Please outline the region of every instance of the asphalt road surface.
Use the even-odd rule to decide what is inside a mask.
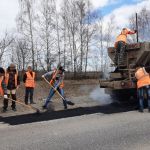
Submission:
[[[136,111],[129,111],[127,112],[122,112],[110,114],[98,113],[91,114],[65,118],[57,119],[42,121],[37,121],[33,123],[22,123],[14,125],[7,120],[0,120],[0,150],[150,150],[150,113],[146,112],[144,113],[140,113]]]

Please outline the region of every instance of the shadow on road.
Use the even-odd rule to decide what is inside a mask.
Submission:
[[[26,124],[29,123],[45,121],[64,118],[70,117],[79,116],[87,114],[102,113],[106,114],[110,114],[124,112],[135,110],[137,108],[134,106],[122,105],[114,103],[111,104],[103,106],[87,107],[81,107],[73,109],[57,111],[49,112],[44,112],[39,115],[35,114],[28,114],[16,116],[6,117],[0,117],[0,122],[6,123],[12,125]]]

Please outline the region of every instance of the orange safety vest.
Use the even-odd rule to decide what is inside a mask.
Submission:
[[[135,76],[136,77],[138,81],[137,82],[137,88],[140,88],[144,86],[150,85],[150,77],[148,73],[146,71],[144,67],[142,68],[140,68],[136,71]]]
[[[54,70],[52,74],[52,80],[51,78],[50,83],[53,87],[54,85],[55,79],[57,74],[57,70]],[[64,86],[64,82],[63,80],[59,86],[59,88],[63,88]]]
[[[25,83],[25,87],[33,87],[34,89],[35,85],[35,71],[34,73],[33,71],[31,76],[30,72],[26,72],[27,78]]]
[[[3,96],[4,94],[4,92],[2,86],[2,82],[4,78],[3,76],[1,77],[0,78],[0,96]]]
[[[127,34],[134,34],[135,32],[130,31],[126,29],[124,30],[122,30],[121,34],[117,36],[115,44],[115,48],[117,44],[117,42],[122,41],[122,42],[127,43]]]
[[[9,77],[9,73],[6,73],[5,78],[6,85],[8,86]],[[18,84],[17,83],[18,71],[15,75],[15,86],[16,88]]]

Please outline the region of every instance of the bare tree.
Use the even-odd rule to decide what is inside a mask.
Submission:
[[[4,39],[3,37],[0,41],[0,63],[2,63],[2,58],[4,54],[8,49],[8,48],[11,44],[13,41],[14,40],[12,36],[10,36],[6,31],[4,37]],[[7,60],[6,59],[6,61],[7,61]]]
[[[20,0],[20,11],[17,18],[17,24],[18,32],[16,44],[16,50],[19,55],[17,58],[18,62],[24,69],[27,63],[32,64],[34,70],[35,69],[41,68],[45,70],[51,70],[54,64],[61,62],[68,71],[73,71],[75,76],[78,71],[82,72],[83,71],[86,73],[89,67],[88,67],[94,58],[91,54],[94,45],[96,49],[93,55],[97,55],[96,53],[98,50],[99,57],[96,59],[99,59],[96,66],[100,66],[102,71],[107,62],[104,58],[106,55],[106,47],[110,46],[111,36],[111,22],[109,22],[106,30],[105,26],[107,26],[103,24],[103,19],[100,15],[98,19],[96,13],[92,13],[92,5],[89,0],[63,0],[60,11],[56,9],[56,0],[38,0],[36,4],[34,0]],[[95,68],[98,69],[98,67]]]
[[[55,0],[53,0],[54,5],[55,7],[54,8],[55,14],[55,18],[56,24],[55,22],[56,26],[56,29],[57,41],[58,54],[59,58],[59,64],[61,60],[60,61],[61,57],[61,53],[60,42],[61,38],[60,40],[60,33],[59,20],[59,15],[56,8],[56,4]]]
[[[65,20],[63,20],[67,23],[65,23],[67,28],[66,30],[67,30],[68,41],[69,41],[68,45],[69,45],[68,49],[71,53],[70,52],[71,64],[72,64],[71,67],[73,64],[73,70],[75,73],[76,75],[77,67],[77,56],[78,58],[77,53],[78,53],[77,51],[76,38],[77,28],[78,24],[76,16],[77,16],[77,8],[75,2],[72,0],[71,1],[65,0],[65,2],[64,2],[66,5],[65,4],[63,10],[67,10],[67,15],[65,15]]]
[[[80,44],[80,70],[82,73],[83,61],[83,54],[84,56],[83,51],[83,38],[84,34],[83,36],[84,30],[84,24],[85,10],[85,5],[84,1],[77,1],[77,5],[79,10],[79,30]]]
[[[21,69],[22,67],[22,70],[25,70],[25,67],[27,67],[26,64],[27,66],[27,61],[28,59],[27,58],[29,57],[29,53],[28,44],[25,39],[19,39],[16,41],[17,47],[16,48],[18,49],[16,49],[18,56],[17,54],[18,58],[18,63],[19,61],[22,65],[20,66],[23,66],[19,68]]]
[[[114,31],[116,31],[116,27],[115,23],[114,19],[115,21],[115,16],[113,15],[109,17],[111,18],[110,19],[107,23],[106,30],[105,28],[104,41],[106,42],[105,49],[106,51],[104,53],[104,59],[105,57],[103,66],[104,70],[103,68],[104,75],[106,75],[108,73],[111,62],[110,58],[108,56],[107,49],[113,44],[115,43],[112,43],[112,40],[114,40],[113,35],[114,35]]]
[[[98,16],[94,14],[92,14],[91,9],[92,6],[91,5],[89,0],[87,2],[87,10],[88,8],[86,16],[87,20],[86,35],[86,44],[85,59],[85,74],[86,74],[88,63],[88,58],[90,46],[91,46],[90,43],[92,43],[92,39],[96,31],[96,24],[92,24],[91,22],[96,19],[97,19]]]
[[[103,71],[104,57],[104,32],[103,25],[104,27],[103,23],[103,19],[102,16],[98,18],[100,19],[97,20],[97,33],[95,37],[95,39],[97,42],[96,47],[98,48],[99,52],[100,65],[101,71]]]
[[[19,31],[21,35],[25,37],[27,42],[29,43],[28,45],[31,52],[31,60],[33,71],[35,68],[35,57],[36,53],[34,45],[35,43],[35,39],[34,34],[35,30],[34,23],[36,19],[36,17],[34,9],[34,0],[21,0],[19,1],[20,7],[20,11],[18,15],[17,21],[18,31]]]
[[[138,22],[137,20],[138,25],[139,39],[141,41],[149,41],[150,39],[150,34],[146,34],[149,33],[150,29],[150,11],[148,10],[144,7],[142,9],[138,14]],[[136,18],[134,13],[130,18],[129,20],[130,26],[132,29],[136,29],[136,20],[135,20]],[[136,40],[134,37],[133,41],[136,42]]]
[[[40,46],[39,46],[41,50],[40,52],[44,54],[45,57],[46,67],[48,71],[51,70],[51,65],[55,60],[54,55],[52,50],[55,49],[54,47],[57,40],[55,38],[55,21],[54,23],[55,16],[54,18],[55,12],[55,3],[53,3],[53,0],[42,0],[41,3],[42,9],[40,10],[38,24],[39,22],[38,30],[39,28],[39,32],[40,31],[38,35],[39,39]],[[43,67],[44,68],[45,68],[41,61],[40,63]]]

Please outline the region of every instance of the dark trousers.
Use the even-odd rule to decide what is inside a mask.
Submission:
[[[30,103],[33,103],[33,98],[34,88],[30,87],[26,87],[25,92],[25,104],[28,104],[28,99],[30,94]]]
[[[115,54],[115,64],[118,65],[122,65],[124,60],[125,53],[125,49],[126,45],[124,42],[120,41],[117,43],[117,46]]]
[[[145,86],[140,88],[139,87],[138,92],[139,103],[139,107],[142,111],[144,108],[144,93],[146,93],[148,102],[148,107],[150,110],[150,86]]]
[[[4,104],[3,102],[4,106],[4,107],[2,108],[7,109],[8,105],[8,101],[10,101],[8,99],[4,99]],[[10,94],[12,95],[8,94],[8,98],[13,98],[11,99],[16,100],[16,94]],[[16,108],[16,102],[12,101],[12,105],[11,106],[13,109]]]

